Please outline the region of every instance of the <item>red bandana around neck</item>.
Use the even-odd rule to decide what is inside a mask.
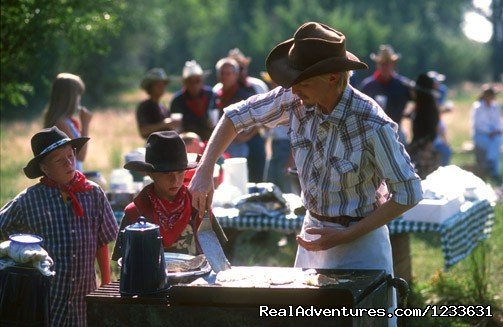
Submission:
[[[195,97],[191,97],[188,93],[189,92],[185,91],[185,95],[184,97],[186,105],[198,118],[200,118],[204,116],[206,112],[206,108],[208,107],[209,100],[205,93],[202,91],[199,95]]]
[[[178,238],[189,223],[192,213],[190,196],[186,186],[182,186],[173,200],[171,201],[159,198],[155,192],[153,184],[150,184],[147,190],[147,194],[153,207],[153,215],[154,223],[159,224],[161,233],[163,240],[164,247],[168,247],[177,241]]]
[[[42,177],[40,181],[43,185],[54,188],[57,188],[61,191],[69,195],[72,204],[73,210],[77,217],[84,217],[84,211],[81,205],[76,196],[76,193],[89,191],[93,189],[93,187],[88,181],[83,173],[76,170],[75,175],[71,181],[66,185],[62,185],[52,180],[46,176]]]
[[[373,75],[373,78],[379,83],[384,84],[388,84],[391,80],[393,78],[394,74],[393,74],[388,78],[384,78],[379,70],[376,70]]]
[[[216,104],[217,108],[222,109],[226,107],[231,104],[230,102],[238,90],[240,85],[236,83],[235,85],[226,90],[223,89],[223,86],[217,93],[217,100]]]

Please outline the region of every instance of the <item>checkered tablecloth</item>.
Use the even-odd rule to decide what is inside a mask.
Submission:
[[[471,205],[465,204],[464,209],[441,223],[437,223],[413,221],[407,221],[399,217],[388,224],[390,234],[428,232],[440,233],[442,250],[446,269],[452,266],[468,255],[477,245],[479,241],[489,237],[494,223],[494,209],[487,200],[475,202]],[[223,228],[234,228],[240,230],[271,230],[286,233],[292,233],[300,231],[305,216],[288,215],[279,212],[266,215],[240,215],[237,209],[229,209],[215,208],[214,212]]]

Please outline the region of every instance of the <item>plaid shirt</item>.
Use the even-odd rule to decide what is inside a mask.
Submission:
[[[391,196],[392,200],[400,204],[413,205],[422,199],[422,191],[419,177],[416,175],[402,144],[398,141],[397,126],[372,99],[348,85],[344,91],[341,99],[330,115],[324,115],[318,107],[303,107],[301,100],[289,90],[280,87],[268,93],[257,95],[226,108],[225,115],[232,120],[237,132],[255,125],[264,125],[271,128],[279,124],[288,124],[290,140],[302,190],[302,199],[306,209],[322,215],[331,216],[346,215],[356,217],[365,217]]]
[[[116,239],[118,228],[113,212],[102,189],[94,183],[90,182],[94,187],[91,191],[75,193],[85,212],[84,217],[77,217],[73,212],[71,201],[64,202],[61,193],[58,189],[45,186],[39,183],[20,193],[17,197],[6,204],[0,211],[0,239],[6,239],[9,234],[24,232],[35,234],[44,238],[43,246],[55,262],[54,269],[56,273],[51,289],[50,299],[51,303],[51,312],[50,317],[52,326],[86,326],[86,313],[85,296],[96,288],[96,278],[94,265],[97,248],[102,246]]]

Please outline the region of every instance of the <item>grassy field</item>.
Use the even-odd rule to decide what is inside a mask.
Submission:
[[[495,306],[501,306],[501,299],[503,295],[503,250],[503,203],[498,203],[495,209],[496,221],[491,238],[470,257],[464,260],[448,271],[442,271],[443,264],[439,238],[434,234],[413,234],[411,241],[414,279],[413,300],[419,307],[429,303],[491,303]],[[86,170],[99,170],[107,178],[112,169],[123,165],[123,154],[144,144],[137,131],[134,115],[134,108],[143,95],[138,92],[125,95],[117,101],[113,108],[101,108],[95,111],[90,132],[91,139],[85,166]],[[1,122],[0,131],[0,205],[3,205],[23,189],[35,182],[26,178],[21,170],[32,156],[29,140],[34,133],[41,128],[41,120],[30,122]],[[238,265],[250,265],[289,266],[293,265],[296,246],[292,235],[287,236],[275,233],[263,234],[244,232],[238,238],[233,264]],[[470,140],[469,114],[471,102],[476,98],[476,88],[469,84],[464,84],[451,91],[450,96],[455,105],[454,111],[444,116],[450,141],[454,150],[452,163],[461,167],[474,166],[474,155],[464,150]],[[465,325],[473,322],[465,320],[454,320],[433,320],[427,325]],[[114,266],[116,279],[118,269]]]

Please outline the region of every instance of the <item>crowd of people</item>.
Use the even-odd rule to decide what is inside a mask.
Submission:
[[[377,68],[357,89],[350,84],[351,72],[369,68],[357,56],[346,50],[344,34],[324,24],[309,22],[299,27],[292,38],[273,47],[266,61],[267,71],[262,74],[264,81],[247,75],[251,59],[235,48],[214,65],[219,83],[212,88],[204,83],[208,73],[194,60],[188,60],[182,70],[183,87],[172,98],[168,108],[161,101],[170,78],[162,68],[151,68],[141,81],[141,87],[149,96],[136,109],[136,118],[140,135],[147,140],[145,160],[128,162],[124,168],[148,175],[154,182],[145,187],[125,209],[121,230],[141,215],[160,227],[164,247],[167,251],[195,254],[202,253],[195,232],[203,214],[211,209],[215,165],[223,156],[248,158],[249,181],[272,181],[285,192],[291,191],[287,169],[295,165],[306,211],[305,221],[297,241],[299,245],[295,263],[296,267],[356,269],[382,269],[393,275],[391,251],[387,223],[418,203],[422,199],[421,180],[440,165],[448,165],[451,153],[441,115],[446,112],[444,76],[435,72],[422,73],[413,81],[397,73],[395,69],[400,56],[390,45],[382,45],[377,53],[370,56]],[[93,262],[98,259],[103,284],[110,283],[110,267],[107,244],[117,239],[119,229],[104,191],[82,173],[92,113],[79,104],[85,88],[83,81],[76,75],[61,73],[54,81],[44,123],[45,128],[30,139],[34,158],[24,168],[25,175],[32,179],[42,177],[38,183],[22,192],[0,210],[0,238],[5,239],[12,233],[26,232],[43,236],[47,250],[54,260],[57,273],[51,293],[51,319],[54,326],[82,326],[86,324],[85,296],[97,286]],[[500,181],[499,164],[502,128],[499,108],[495,103],[496,89],[487,86],[473,108],[473,124],[476,161],[490,176]],[[408,135],[401,124],[405,116],[412,120],[412,135]],[[266,164],[265,136],[271,139],[271,156]],[[115,261],[121,254],[121,243],[118,239],[112,257]],[[202,155],[199,162],[189,160],[188,151]],[[407,104],[413,102],[413,112],[406,113]],[[195,169],[189,179],[186,172]]]

